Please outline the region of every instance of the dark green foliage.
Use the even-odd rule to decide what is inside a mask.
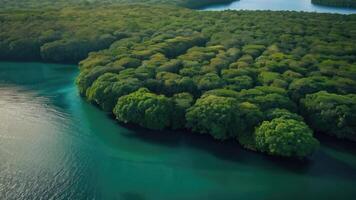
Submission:
[[[127,123],[133,123],[150,129],[161,130],[165,128],[170,126],[171,122],[171,114],[173,107],[171,100],[166,97],[162,95],[157,95],[153,93],[149,92],[149,90],[142,88],[137,91],[125,96],[120,97],[113,111],[116,117],[120,122]]]
[[[82,71],[77,78],[76,81],[77,84],[79,89],[79,93],[83,96],[85,96],[87,93],[87,89],[91,86],[94,81],[102,75],[106,73],[118,73],[124,69],[121,67],[105,67],[99,66],[101,67],[97,67],[92,70],[88,70]]]
[[[232,98],[228,97],[220,97],[211,95],[207,95],[197,100],[197,102],[192,107],[188,109],[186,116],[187,122],[187,127],[197,132],[207,134],[211,134],[214,138],[223,140],[233,136],[237,135],[240,128],[241,122],[239,117],[238,108],[238,104],[236,100]]]
[[[256,146],[257,150],[267,153],[271,155],[294,157],[304,157],[311,154],[318,146],[318,142],[313,136],[312,130],[302,121],[298,121],[293,119],[276,118],[271,121],[265,121],[256,129],[255,134]]]
[[[230,3],[236,0],[175,0],[178,1],[177,5],[189,8],[199,8],[210,5],[217,4],[225,4]]]
[[[82,60],[87,57],[89,52],[95,51],[109,47],[112,42],[116,40],[116,38],[110,35],[108,36],[104,36],[99,38],[94,41],[69,39],[67,40],[58,40],[51,42],[46,43],[40,48],[42,59],[51,62],[67,62],[74,63]]]
[[[236,98],[234,99],[238,98],[240,93],[236,92],[236,91],[228,89],[213,89],[215,90],[210,90],[204,93],[204,96],[211,95],[222,97],[227,97]]]
[[[166,72],[158,72],[156,76],[156,81],[157,79],[160,83],[160,87],[159,91],[164,94],[171,95],[176,94],[182,92],[188,92],[192,94],[196,94],[197,88],[192,78],[188,77],[184,77],[174,73]]]
[[[26,38],[19,38],[19,39],[12,41],[0,41],[0,59],[21,60],[28,61],[35,60],[39,60],[41,57],[39,49],[40,49],[40,45],[38,41],[34,41],[30,39]]]
[[[272,109],[267,111],[266,114],[266,120],[269,121],[270,121],[276,118],[289,119],[293,119],[299,121],[303,121],[303,118],[297,114],[295,113],[293,113],[285,109],[275,108],[277,109]]]
[[[248,89],[253,87],[254,85],[254,79],[247,75],[242,75],[241,70],[235,69],[225,69],[227,70],[222,70],[222,77],[226,82],[227,85],[224,87],[237,91],[239,91],[243,89]]]
[[[262,45],[248,44],[250,45],[245,45],[242,50],[242,51],[244,54],[251,55],[253,57],[257,57],[262,53],[265,48],[263,45]]]
[[[289,88],[289,92],[293,100],[298,101],[302,98],[307,94],[314,93],[318,91],[325,90],[333,92],[335,89],[334,84],[331,79],[323,76],[313,76],[306,78],[296,79],[290,84]]]
[[[161,50],[157,50],[162,53],[167,57],[172,58],[176,57],[184,53],[190,48],[196,46],[201,46],[205,44],[207,40],[207,39],[199,35],[192,37],[181,37],[179,36],[171,39],[167,39],[165,43],[161,43],[156,45]]]
[[[214,89],[223,87],[225,84],[223,80],[215,73],[209,73],[202,76],[198,76],[196,82],[197,82],[197,86],[200,91],[205,91]]]
[[[301,104],[303,113],[306,118],[308,123],[314,130],[336,136],[340,138],[344,138],[356,141],[356,94],[344,95],[340,95],[327,92],[323,91],[316,93],[307,95],[305,98],[301,100]]]
[[[172,118],[171,127],[174,129],[185,128],[186,122],[186,121],[185,117],[187,109],[191,107],[193,105],[194,101],[194,99],[192,95],[188,93],[177,93],[179,94],[175,94],[172,98],[174,104],[174,108],[171,114],[172,114],[171,120]]]
[[[156,71],[159,72],[165,72],[178,73],[181,68],[182,64],[182,61],[180,60],[175,60],[173,59],[169,61],[158,67]]]
[[[303,123],[303,118],[297,114],[300,110],[299,103],[304,109],[303,116],[314,130],[320,131],[350,139],[350,130],[354,130],[352,112],[355,107],[343,98],[355,99],[348,94],[356,94],[356,47],[355,16],[327,14],[288,12],[249,11],[200,12],[172,6],[153,6],[148,4],[160,3],[164,2],[171,5],[198,6],[217,2],[217,0],[192,1],[188,0],[136,0],[130,1],[126,0],[98,1],[89,2],[66,0],[47,5],[45,0],[29,1],[18,4],[7,1],[3,8],[12,8],[18,5],[29,6],[31,2],[42,8],[29,11],[11,10],[0,12],[0,59],[33,60],[60,62],[79,62],[80,73],[77,82],[80,94],[107,111],[113,111],[119,121],[137,124],[150,129],[179,128],[187,127],[197,132],[209,134],[218,139],[236,138],[244,147],[272,153],[264,144],[258,148],[255,139],[254,131],[264,120],[271,124],[277,118],[279,124],[293,124],[291,129],[285,128],[283,134],[279,131],[273,133],[284,139],[295,130],[308,130]],[[279,148],[275,154],[289,156],[306,156],[313,148],[309,139],[302,139],[298,144],[292,143]],[[309,100],[309,95],[323,90],[343,97],[330,97],[333,101],[332,106],[317,104],[318,100]],[[258,133],[263,136],[269,133],[269,129],[260,128]],[[78,7],[62,6],[64,1],[72,3]],[[331,120],[338,121],[338,130],[330,124]],[[329,123],[322,129],[318,129],[319,123]],[[318,113],[324,121],[314,121]],[[295,152],[294,146],[302,147],[301,151]],[[326,114],[321,110],[330,110],[330,114]]]
[[[240,131],[238,136],[237,139],[242,146],[249,149],[253,150],[257,150],[256,148],[256,144],[254,138],[254,130],[256,126],[257,126],[263,121],[264,115],[263,113],[258,106],[252,103],[248,102],[243,102],[239,104],[239,116],[242,122]]]
[[[98,78],[87,91],[87,94],[88,100],[95,102],[100,105],[103,110],[111,112],[116,104],[119,97],[129,94],[137,90],[142,86],[142,82],[135,78],[130,77],[126,78],[120,78],[119,74],[106,73]]]
[[[287,96],[287,91],[283,89],[275,87],[263,86],[258,86],[254,88],[247,90],[242,90],[239,94],[238,100],[243,101],[247,101],[259,105],[260,108],[265,111],[266,110],[274,108],[282,108],[294,111],[296,110],[296,106],[294,102]]]

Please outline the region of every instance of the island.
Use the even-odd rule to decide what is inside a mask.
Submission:
[[[8,7],[0,11],[0,60],[12,60],[54,62],[59,63],[79,63],[80,72],[76,81],[80,95],[107,112],[112,114],[120,123],[138,125],[152,130],[179,129],[202,134],[208,134],[218,140],[236,140],[245,148],[275,156],[302,158],[309,156],[317,149],[319,144],[316,134],[327,134],[342,139],[356,141],[356,28],[354,15],[323,14],[281,11],[239,11],[203,12],[187,9],[204,5],[177,0],[167,4],[162,1],[138,1],[138,3],[97,2],[79,1],[80,3],[67,6],[58,2],[58,7],[47,6],[31,8],[27,10],[17,9],[16,1],[11,1]],[[217,3],[209,0],[203,4]]]
[[[313,4],[326,6],[341,7],[352,8],[356,8],[356,0],[311,0]]]

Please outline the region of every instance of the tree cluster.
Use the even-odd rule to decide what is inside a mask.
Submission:
[[[318,142],[313,136],[313,131],[334,135],[340,138],[355,140],[356,46],[355,16],[290,12],[248,11],[198,12],[181,8],[138,5],[119,6],[73,9],[69,8],[26,12],[0,12],[0,22],[5,31],[0,32],[0,59],[41,59],[45,61],[74,62],[81,60],[79,64],[80,73],[76,81],[81,95],[99,106],[104,110],[113,113],[120,122],[137,124],[150,129],[185,129],[204,134],[208,134],[219,140],[234,139],[247,148],[278,156],[303,157],[311,154],[318,147]]]

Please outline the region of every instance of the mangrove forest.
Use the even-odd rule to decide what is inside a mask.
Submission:
[[[79,64],[80,72],[76,80],[80,95],[114,117],[120,124],[132,124],[154,130],[180,130],[209,135],[217,140],[235,140],[247,149],[275,156],[303,158],[312,154],[319,146],[318,135],[325,134],[340,139],[356,141],[356,15],[348,15],[279,11],[198,11],[190,9],[218,3],[227,3],[232,1],[208,0],[204,1],[182,0],[168,1],[164,0],[60,1],[14,1],[0,0],[0,4],[5,6],[0,10],[0,60],[33,61]],[[316,1],[312,2],[335,5],[330,1]],[[344,1],[351,3],[346,6],[354,6],[353,1]]]

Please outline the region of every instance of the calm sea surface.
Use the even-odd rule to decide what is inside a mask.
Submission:
[[[205,10],[229,10],[227,9],[234,10],[281,10],[298,11],[313,12],[328,13],[351,14],[356,14],[356,9],[340,8],[321,6],[315,5],[311,3],[311,0],[241,0],[225,5],[210,6],[202,9]]]

